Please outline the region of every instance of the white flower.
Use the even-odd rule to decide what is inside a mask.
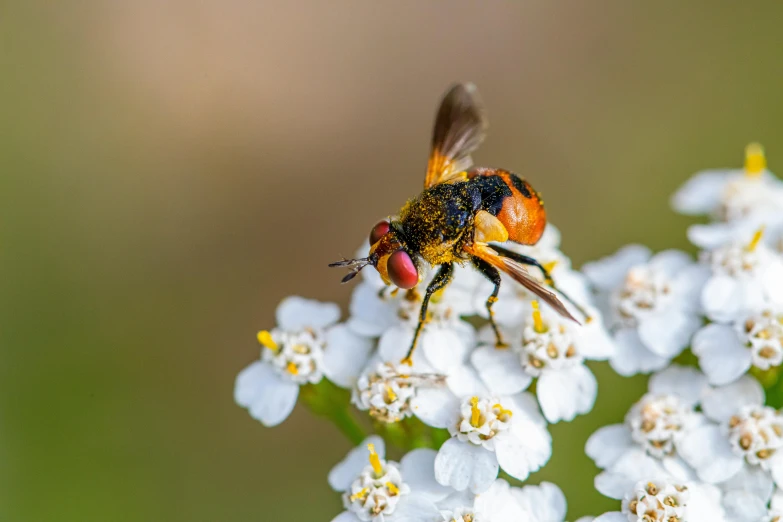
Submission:
[[[324,375],[337,385],[343,387],[352,386],[368,357],[372,346],[369,340],[354,333],[344,324],[335,324],[339,317],[339,308],[336,304],[319,302],[298,297],[288,297],[281,302],[276,311],[277,327],[270,331],[259,331],[258,340],[262,347],[260,360],[253,362],[236,377],[234,396],[239,405],[249,409],[250,415],[266,426],[274,426],[284,421],[290,414],[297,400],[300,385],[318,383]]]
[[[594,404],[597,392],[597,383],[592,373],[584,364],[585,359],[601,360],[610,357],[614,351],[614,344],[603,327],[598,311],[587,308],[593,320],[581,326],[562,317],[551,309],[539,310],[536,300],[533,310],[524,323],[515,328],[502,328],[504,339],[509,344],[509,348],[496,348],[492,329],[488,327],[481,331],[486,343],[471,354],[471,361],[489,390],[499,395],[514,395],[526,389],[534,378],[538,378],[536,394],[544,415],[549,422],[570,421],[577,415],[589,412]]]
[[[649,392],[632,407],[626,416],[624,423],[606,426],[593,433],[587,442],[585,451],[598,467],[607,470],[596,479],[597,483],[604,481],[620,481],[613,475],[626,473],[626,462],[645,461],[649,458],[656,460],[669,475],[681,480],[695,479],[694,471],[678,455],[678,446],[684,435],[704,423],[703,416],[695,411],[701,396],[707,387],[706,377],[695,369],[674,365],[652,376],[649,383]],[[658,469],[656,464],[650,463],[651,469]],[[635,469],[630,478],[634,478]]]
[[[729,322],[740,316],[762,308],[767,304],[783,305],[783,258],[760,241],[764,230],[760,229],[751,237],[745,238],[703,253],[702,261],[710,266],[712,274],[706,282],[701,295],[701,302],[708,318],[717,322]]]
[[[412,401],[416,396],[418,389],[445,385],[445,376],[430,373],[426,374],[416,372],[410,367],[406,365],[397,365],[375,361],[368,364],[368,370],[361,375],[353,391],[352,402],[361,410],[368,411],[372,417],[382,422],[390,423],[402,420],[414,414],[412,406]]]
[[[736,318],[732,324],[713,323],[704,327],[694,336],[692,349],[711,384],[718,385],[727,384],[737,379],[752,367],[764,370],[779,366],[783,363],[783,307],[773,307],[769,306],[758,312],[747,314]]]
[[[376,522],[393,521],[422,522],[436,520],[440,515],[435,503],[443,499],[449,494],[449,490],[435,482],[433,474],[434,450],[426,449],[411,450],[399,463],[384,461],[384,443],[380,437],[371,436],[360,445],[349,452],[348,456],[331,470],[328,478],[330,486],[335,490],[343,493],[344,512],[334,518],[332,522]]]
[[[606,513],[594,519],[594,522],[719,522],[724,520],[720,491],[713,486],[691,482],[684,483],[663,478],[652,478],[638,482],[624,494],[621,506],[621,511]]]
[[[766,160],[763,148],[755,142],[745,148],[745,164],[743,169],[730,169],[701,171],[688,180],[672,197],[672,206],[678,212],[691,215],[708,214],[717,220],[727,222],[741,220],[759,212],[763,213],[770,209],[781,209],[783,193],[783,183],[772,175],[766,168]]]
[[[678,447],[680,454],[696,471],[701,480],[711,483],[720,483],[728,480],[746,468],[763,470],[769,473],[776,482],[783,480],[783,429],[783,418],[776,410],[764,405],[764,391],[755,379],[745,376],[729,385],[712,389],[706,393],[702,401],[702,408],[706,416],[718,423],[704,425],[693,430],[685,435]]]
[[[779,507],[779,495],[773,495],[774,485],[772,480],[768,473],[759,468],[745,468],[729,480],[718,485],[723,493],[723,503],[726,514],[727,520],[733,522],[757,522],[772,514],[772,511]],[[768,506],[772,498],[772,507]]]
[[[582,269],[598,293],[599,306],[603,306],[607,320],[617,346],[616,353],[610,360],[610,364],[620,375],[627,376],[661,370],[688,345],[692,335],[701,325],[699,299],[702,286],[710,273],[705,267],[695,263],[683,252],[672,250],[664,251],[652,256],[648,248],[638,245],[631,245],[620,249],[615,255],[585,265]]]
[[[529,394],[522,394],[512,397],[494,397],[487,394],[476,377],[466,371],[462,371],[449,377],[449,384],[453,391],[459,385],[463,392],[473,390],[475,395],[460,394],[460,398],[444,389],[430,389],[420,390],[413,402],[413,408],[417,416],[428,425],[438,428],[447,428],[452,437],[441,446],[435,461],[435,476],[439,483],[450,486],[459,491],[469,489],[476,494],[488,489],[496,477],[500,468],[513,477],[523,480],[546,463],[551,455],[551,438],[533,397]]]

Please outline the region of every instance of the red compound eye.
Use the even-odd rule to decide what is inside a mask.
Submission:
[[[403,289],[409,289],[415,287],[418,282],[418,273],[415,265],[408,253],[403,250],[398,250],[390,255],[387,264],[387,268],[390,279],[395,285]]]
[[[373,245],[384,236],[389,232],[390,228],[389,222],[385,221],[381,221],[375,225],[372,229],[370,233],[370,245]]]

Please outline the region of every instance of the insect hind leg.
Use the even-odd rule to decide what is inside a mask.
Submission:
[[[502,335],[495,321],[492,307],[497,300],[501,281],[501,277],[499,271],[494,267],[485,261],[477,257],[472,257],[471,262],[479,271],[483,275],[494,285],[493,291],[486,301],[486,306],[489,316],[489,321],[495,335],[497,348],[505,348],[508,346],[503,340]]]
[[[404,359],[400,363],[412,366],[413,362],[412,357],[416,347],[418,339],[425,322],[426,322],[428,305],[432,294],[446,287],[452,281],[454,270],[452,263],[446,263],[441,265],[437,273],[427,287],[425,293],[420,310],[419,320],[416,327],[411,345]]]
[[[501,255],[523,264],[536,267],[541,270],[545,280],[545,284],[549,286],[562,295],[562,297],[577,309],[583,316],[587,322],[593,320],[583,307],[574,300],[559,288],[555,283],[549,272],[539,261],[534,258],[520,254],[494,244],[490,247]]]

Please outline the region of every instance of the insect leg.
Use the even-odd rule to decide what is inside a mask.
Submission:
[[[562,295],[564,299],[574,306],[585,318],[586,322],[590,322],[591,318],[581,305],[571,298],[556,285],[548,270],[535,259],[531,257],[523,255],[493,244],[491,248],[496,251],[501,255],[523,264],[533,266],[541,270],[545,279],[545,283]]]
[[[500,272],[494,267],[485,261],[477,257],[472,257],[471,262],[488,280],[494,284],[493,291],[486,301],[486,306],[489,316],[489,320],[496,337],[496,347],[501,348],[507,347],[507,345],[503,340],[500,332],[494,319],[494,313],[492,309],[493,304],[497,301],[501,280]]]
[[[448,285],[452,279],[454,270],[452,263],[446,263],[441,265],[437,273],[427,287],[425,293],[420,310],[420,315],[411,345],[405,357],[400,363],[411,366],[413,362],[412,357],[420,334],[427,317],[427,311],[430,298],[434,293]]]

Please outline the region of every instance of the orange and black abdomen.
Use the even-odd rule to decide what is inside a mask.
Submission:
[[[482,209],[487,211],[496,216],[503,224],[507,228],[510,240],[527,245],[533,245],[537,243],[543,233],[546,223],[546,215],[543,203],[538,195],[527,182],[510,172],[501,169],[483,168],[472,169],[468,174],[469,183],[474,184],[481,190],[482,198]]]

